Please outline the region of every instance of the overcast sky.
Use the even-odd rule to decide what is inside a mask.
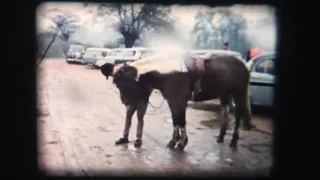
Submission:
[[[63,12],[69,13],[73,13],[79,16],[81,20],[80,25],[84,26],[81,31],[76,34],[77,39],[84,41],[89,41],[94,43],[100,45],[112,38],[114,39],[115,33],[111,30],[106,30],[103,23],[93,23],[93,17],[92,13],[96,8],[96,4],[91,4],[87,7],[83,7],[82,3],[63,3],[47,2],[40,5],[37,10],[37,30],[43,30],[49,27],[52,23],[50,19],[44,17],[44,16],[48,10],[57,9]],[[276,24],[269,24],[262,27],[254,27],[254,22],[262,18],[269,17],[274,17],[274,11],[271,11],[269,7],[260,5],[258,6],[237,5],[229,7],[234,13],[238,13],[244,16],[252,27],[249,28],[250,36],[252,40],[257,41],[257,43],[267,43],[271,45],[269,46],[274,46],[276,35]],[[203,6],[185,6],[174,5],[172,8],[172,13],[178,20],[176,23],[177,28],[183,38],[189,38],[189,33],[192,29],[195,21],[194,16],[200,11],[204,11],[210,8]]]

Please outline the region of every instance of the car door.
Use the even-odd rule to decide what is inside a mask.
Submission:
[[[251,67],[250,91],[251,95],[251,103],[255,105],[271,107],[273,106],[274,97],[275,77],[274,71],[275,69],[275,56],[266,56],[255,60],[255,61]]]

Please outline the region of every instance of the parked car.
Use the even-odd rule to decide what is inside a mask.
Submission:
[[[85,64],[88,69],[92,69],[97,68],[97,66],[96,64],[98,60],[102,60],[109,55],[109,54],[112,50],[113,49],[103,48],[87,48],[87,49],[83,56],[83,64]]]
[[[250,71],[251,76],[250,83],[250,92],[251,104],[255,106],[259,106],[272,108],[274,103],[274,88],[276,84],[275,65],[276,52],[272,52],[270,53],[264,53],[260,55],[254,57],[248,61],[246,65]]]
[[[116,48],[114,49],[113,49],[109,52],[108,57],[108,58],[98,60],[96,63],[96,67],[100,67],[104,64],[111,61],[110,60],[110,59],[114,59],[118,57],[122,54],[123,49],[126,49],[124,48]]]
[[[200,55],[200,56],[204,55],[208,53],[211,53],[219,55],[234,55],[241,58],[242,60],[243,58],[241,54],[241,53],[235,51],[219,50],[192,50],[189,52],[193,55]]]
[[[67,55],[66,60],[67,63],[83,63],[82,56],[84,54],[85,50],[84,46],[80,45],[71,44],[69,47],[69,48],[66,55]]]
[[[97,63],[96,65],[100,67],[104,64],[107,63],[118,64],[122,64],[125,62],[133,62],[137,60],[150,55],[153,54],[153,50],[149,48],[136,47],[134,48],[117,48],[110,52],[109,56],[108,56],[103,60],[97,61]]]

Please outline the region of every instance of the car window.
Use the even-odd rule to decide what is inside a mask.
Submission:
[[[109,56],[114,56],[115,55],[115,51],[111,51],[109,54]]]
[[[114,56],[120,56],[122,52],[123,51],[116,51]]]
[[[195,55],[202,56],[208,53],[206,52],[197,52],[199,53],[195,53]]]
[[[69,49],[73,51],[77,51],[82,52],[84,51],[84,47],[79,45],[70,45],[70,48]]]
[[[113,51],[109,52],[108,56],[119,56],[121,53],[121,51]]]
[[[264,60],[260,62],[255,66],[254,71],[255,72],[264,73],[274,75],[275,68],[274,63],[274,59],[267,59],[269,60]]]
[[[115,56],[118,51],[111,51],[109,54],[109,56]]]
[[[108,53],[109,52],[103,51],[102,50],[101,55],[102,57],[106,57]]]
[[[134,56],[136,52],[137,51],[124,51],[122,55],[122,56],[127,57]]]
[[[86,51],[84,56],[101,56],[101,51],[96,51],[92,50],[90,51]]]
[[[145,51],[143,52],[142,53],[141,58],[147,57],[150,56],[151,56],[155,53],[151,51]]]

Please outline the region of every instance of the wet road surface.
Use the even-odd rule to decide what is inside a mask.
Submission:
[[[191,104],[187,111],[187,131],[189,138],[189,142],[184,152],[178,152],[167,149],[165,144],[171,139],[172,131],[171,115],[166,100],[160,108],[154,108],[149,104],[145,121],[142,147],[137,149],[132,144],[115,146],[115,140],[121,137],[124,125],[125,107],[121,103],[118,91],[114,85],[101,74],[99,70],[86,69],[84,65],[68,64],[63,60],[47,59],[40,65],[38,75],[38,91],[40,115],[38,119],[39,139],[39,168],[48,174],[63,175],[76,175],[93,176],[97,172],[105,172],[117,174],[141,173],[168,172],[186,174],[202,171],[204,173],[226,173],[230,175],[238,173],[264,173],[261,175],[268,175],[272,164],[272,121],[269,116],[254,114],[253,121],[258,127],[252,131],[240,131],[240,138],[238,148],[236,152],[231,151],[228,146],[231,138],[232,129],[228,130],[224,144],[217,144],[216,140],[221,122],[217,101],[210,101],[201,103]],[[154,91],[149,102],[156,107],[162,104],[163,98],[159,92]],[[129,137],[131,141],[135,140],[137,119],[135,114],[133,118]]]

